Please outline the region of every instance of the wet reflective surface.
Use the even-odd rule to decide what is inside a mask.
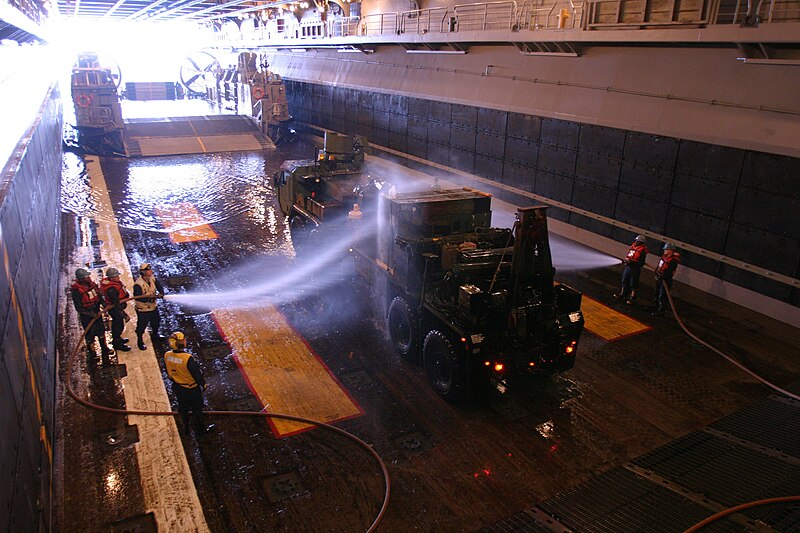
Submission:
[[[160,304],[163,334],[179,329],[185,331],[209,383],[206,400],[208,410],[259,411],[265,406],[254,396],[209,307],[272,302],[363,411],[363,415],[336,424],[370,444],[388,463],[392,482],[391,503],[380,531],[469,532],[485,527],[737,409],[769,392],[683,335],[671,318],[650,318],[644,308],[652,287],[642,290],[642,308],[620,305],[610,298],[619,281],[620,268],[577,269],[583,262],[596,267],[619,263],[604,256],[598,265],[578,256],[563,259],[560,278],[607,305],[653,326],[648,332],[610,343],[587,332],[582,338],[575,368],[552,379],[528,379],[513,383],[510,392],[459,405],[444,403],[429,387],[421,365],[403,361],[391,352],[382,332],[382,317],[371,316],[363,303],[365,297],[330,267],[306,269],[324,250],[297,255],[268,178],[284,159],[309,158],[314,146],[303,142],[270,152],[151,158],[144,160],[105,159],[101,161],[114,213],[98,212],[78,161],[65,155],[64,226],[65,257],[78,258],[89,244],[82,219],[113,217],[119,225],[130,269],[149,261],[170,296]],[[209,529],[215,532],[284,531],[365,531],[377,513],[383,496],[383,481],[371,457],[345,438],[319,429],[277,439],[263,418],[216,416],[217,433],[200,437],[183,435],[181,440]],[[103,530],[116,522],[148,511],[132,444],[111,445],[109,430],[125,427],[124,418],[83,408],[66,399],[62,410],[63,496],[61,531]],[[681,287],[678,300],[687,320],[712,339],[723,343],[780,384],[799,372],[798,363],[765,347],[763,339],[797,348],[797,336],[778,325]],[[73,385],[85,396],[98,403],[117,406],[124,404],[117,376],[121,370],[87,372],[82,356],[73,360]],[[213,240],[174,244],[159,214],[190,202],[219,236]],[[74,310],[63,302],[63,349],[74,346],[78,335]],[[161,364],[165,345],[154,343]],[[565,253],[553,249],[556,266]]]

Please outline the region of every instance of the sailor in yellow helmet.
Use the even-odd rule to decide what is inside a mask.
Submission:
[[[203,407],[203,397],[202,392],[207,386],[199,366],[190,353],[186,352],[186,337],[183,332],[177,331],[170,335],[168,342],[171,350],[166,352],[164,356],[167,373],[169,378],[172,382],[172,388],[178,403],[178,411],[180,415],[184,430],[188,433],[189,429],[190,413],[193,414],[195,433],[199,435],[206,434],[214,429],[214,425],[206,425],[202,411]]]

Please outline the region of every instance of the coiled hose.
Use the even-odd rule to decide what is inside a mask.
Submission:
[[[374,449],[361,439],[349,432],[327,423],[288,414],[244,411],[203,411],[209,415],[232,416],[250,416],[281,419],[310,424],[339,434],[353,441],[359,446],[364,449],[375,459],[379,466],[384,479],[384,497],[380,510],[367,530],[367,533],[371,533],[375,531],[385,515],[389,502],[391,489],[390,476],[386,464]],[[153,411],[120,409],[99,405],[79,397],[72,387],[71,378],[72,364],[78,351],[85,341],[85,335],[92,326],[102,316],[102,310],[89,323],[84,330],[81,339],[70,353],[67,360],[66,379],[66,386],[69,396],[78,403],[88,408],[119,415],[160,416],[175,416],[179,413],[172,411]],[[147,295],[141,295],[128,298],[119,302],[122,303],[131,300],[153,296]]]

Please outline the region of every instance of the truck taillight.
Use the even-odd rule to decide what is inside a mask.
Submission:
[[[500,363],[495,363],[493,369],[497,372],[502,372],[504,369],[504,364]]]
[[[565,348],[565,353],[568,354],[572,354],[574,351],[576,347],[577,343],[577,341],[571,341]]]

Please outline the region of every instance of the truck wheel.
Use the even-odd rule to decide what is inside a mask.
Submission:
[[[304,218],[298,215],[290,216],[289,223],[290,232],[291,234],[293,243],[297,246],[305,245],[308,240],[309,234],[309,230],[308,225]]]
[[[392,301],[389,307],[387,316],[388,328],[392,345],[396,353],[405,359],[410,360],[416,358],[418,353],[419,326],[416,314],[407,301],[401,297],[395,297]]]
[[[465,380],[463,365],[457,358],[451,343],[445,335],[439,331],[433,329],[425,337],[423,352],[424,365],[430,384],[439,395],[448,400],[456,400],[461,399]]]

